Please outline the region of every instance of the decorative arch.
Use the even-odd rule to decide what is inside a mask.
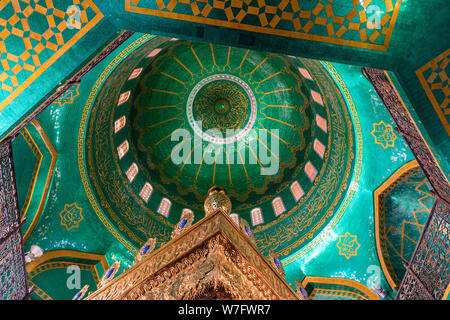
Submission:
[[[78,292],[80,288],[72,288],[67,285],[65,285],[71,275],[70,268],[74,271],[73,267],[76,266],[79,271],[81,276],[80,285],[90,285],[90,291],[95,291],[100,279],[100,275],[104,273],[109,267],[104,255],[83,252],[71,250],[53,250],[45,253],[40,257],[26,265],[27,274],[29,285],[34,287],[33,294],[43,300],[52,300],[54,296],[63,297],[63,299],[70,299]]]
[[[372,290],[358,281],[342,278],[320,277],[316,277],[306,276],[303,281],[302,284],[308,293],[308,295],[312,300],[318,294],[349,298],[353,300],[380,300],[380,297]]]
[[[21,131],[22,136],[36,157],[36,161],[31,179],[29,185],[26,197],[21,209],[21,218],[27,218],[27,222],[23,225],[24,241],[29,238],[41,215],[44,210],[47,197],[50,189],[57,157],[57,153],[41,125],[35,118],[30,124]]]
[[[412,160],[401,167],[395,172],[381,185],[374,191],[374,205],[376,246],[379,259],[383,272],[388,282],[392,289],[397,289],[399,284],[399,280],[395,272],[387,251],[387,244],[386,242],[387,236],[385,228],[385,220],[386,222],[384,203],[383,197],[400,183],[403,177],[404,177],[413,170],[419,167],[417,160]]]
[[[65,250],[55,250],[46,252],[40,257],[32,261],[26,265],[26,271],[29,273],[33,271],[36,267],[50,260],[58,258],[72,258],[88,260],[96,261],[101,263],[104,270],[108,270],[109,266],[104,255],[97,254],[78,251],[73,250],[69,250],[63,249]]]

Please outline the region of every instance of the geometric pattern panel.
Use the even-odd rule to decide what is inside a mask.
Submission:
[[[449,136],[450,136],[450,108],[449,104],[450,98],[450,91],[448,74],[450,74],[450,58],[450,48],[416,71],[416,74],[437,114]]]
[[[437,197],[430,214],[430,217],[424,230],[418,246],[410,262],[410,268],[403,279],[396,297],[397,300],[444,300],[449,291],[450,275],[450,239],[449,235],[450,229],[450,206],[444,201]]]
[[[393,288],[398,286],[405,273],[403,262],[409,263],[421,234],[434,202],[434,198],[430,192],[431,187],[421,168],[416,165],[416,162],[412,162],[403,169],[399,169],[393,177],[382,186],[388,186],[382,191],[376,193],[378,224],[377,231],[379,239],[379,253],[388,274],[388,280]]]
[[[125,11],[180,20],[188,21],[249,31],[310,40],[368,49],[386,51],[401,4],[401,0],[351,0],[346,1],[330,0],[244,0],[222,1],[190,0],[192,1],[176,0],[125,0]]]
[[[5,106],[38,77],[65,52],[96,24],[103,16],[92,0],[51,0],[41,1],[19,0],[5,0],[0,3],[0,93],[4,100],[0,105],[0,111]]]

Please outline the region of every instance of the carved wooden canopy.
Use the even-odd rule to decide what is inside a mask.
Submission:
[[[176,237],[91,295],[86,298],[90,300],[111,300],[115,299],[132,300],[162,299],[166,300],[177,299],[251,299],[260,300],[271,299],[296,300],[300,298],[285,281],[277,271],[266,259],[247,235],[228,216],[218,209],[214,214],[206,216],[201,220]]]

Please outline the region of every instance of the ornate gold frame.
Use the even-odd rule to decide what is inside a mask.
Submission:
[[[224,297],[234,299],[250,299],[263,300],[267,299],[298,300],[297,294],[260,252],[254,243],[236,225],[228,215],[224,214],[220,209],[205,217],[178,236],[143,259],[141,263],[132,267],[115,279],[89,296],[87,300],[103,300],[192,299],[201,298],[212,292]]]

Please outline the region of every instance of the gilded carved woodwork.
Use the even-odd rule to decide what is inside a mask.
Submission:
[[[194,220],[194,213],[189,209],[184,209],[181,216],[179,221],[172,231],[171,238],[172,239],[178,236],[191,226]]]
[[[212,296],[220,298],[241,299],[254,299],[258,300],[269,299],[297,300],[298,296],[269,262],[261,253],[245,233],[225,214],[218,209],[215,213],[208,215],[150,255],[115,279],[89,296],[87,300],[130,300],[163,299],[199,299]]]
[[[104,274],[97,285],[97,288],[101,288],[111,281],[113,279],[120,269],[121,263],[121,261],[117,260],[119,261],[115,261],[111,266]]]
[[[147,241],[138,252],[135,256],[135,258],[133,262],[133,265],[140,263],[143,259],[146,256],[150,254],[155,250],[156,244],[156,238],[151,238],[147,240]]]

